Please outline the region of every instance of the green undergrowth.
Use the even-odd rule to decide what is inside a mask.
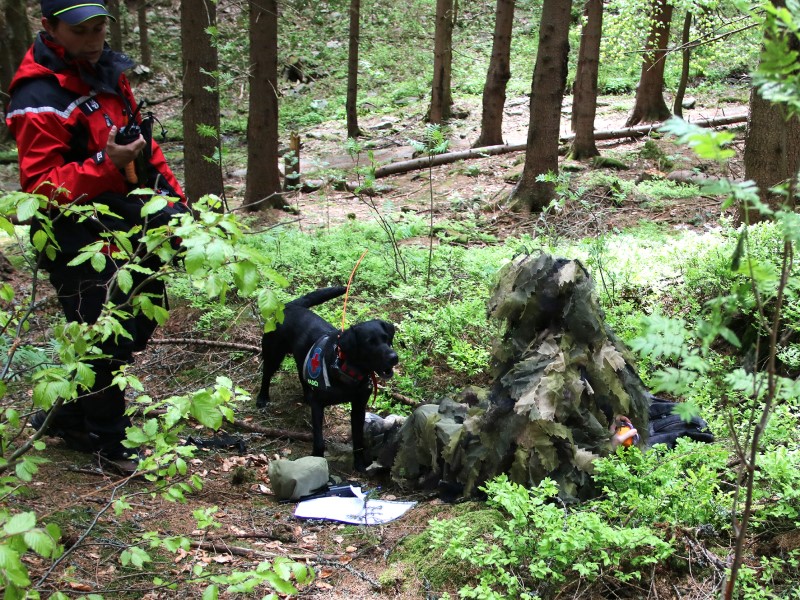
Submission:
[[[395,342],[401,361],[391,385],[393,391],[427,402],[470,385],[487,384],[492,339],[497,335],[497,325],[486,318],[486,305],[500,267],[518,253],[542,250],[570,258],[579,258],[591,273],[609,324],[626,343],[641,335],[643,315],[681,316],[687,320],[707,309],[706,302],[722,292],[733,291],[742,295],[743,275],[732,274],[728,265],[737,242],[736,231],[726,224],[704,232],[671,229],[648,222],[626,231],[550,246],[546,237],[519,237],[492,244],[468,245],[440,242],[433,253],[431,282],[426,277],[428,254],[425,223],[399,216],[394,222],[397,253],[383,229],[375,222],[361,221],[304,233],[289,225],[249,236],[246,243],[271,258],[273,269],[287,278],[288,286],[275,292],[283,302],[322,286],[346,285],[357,264],[346,306],[345,326],[373,318],[389,319],[398,327]],[[224,305],[203,300],[179,275],[169,289],[176,301],[197,310],[196,330],[224,334],[225,326],[259,327],[250,299],[231,293]],[[750,239],[760,257],[773,256],[779,237],[774,227],[765,224],[751,229]],[[315,311],[336,326],[342,325],[343,298],[315,307]],[[647,381],[650,370],[660,365],[645,356],[640,363],[640,372]],[[745,295],[740,298],[742,323],[746,322],[748,306]],[[791,346],[784,351],[788,363],[799,353]],[[731,366],[720,357],[720,374]],[[480,232],[478,224],[472,224],[475,239]],[[470,238],[470,225],[460,224]],[[695,393],[702,399],[702,388]]]
[[[419,533],[409,536],[402,541],[388,559],[389,564],[402,572],[401,580],[411,585],[424,581],[435,591],[455,582],[468,580],[470,575],[463,562],[458,557],[446,555],[435,543],[432,529],[426,529]],[[453,507],[454,515],[447,520],[455,530],[467,532],[467,537],[474,542],[491,535],[496,528],[501,527],[506,518],[502,512],[495,508],[487,508],[483,503],[469,502]],[[472,570],[472,575],[476,574],[477,570]]]

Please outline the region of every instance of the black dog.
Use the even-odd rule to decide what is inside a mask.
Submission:
[[[257,397],[257,407],[264,408],[269,401],[270,380],[287,354],[293,354],[304,393],[304,400],[311,406],[314,456],[323,456],[325,447],[322,432],[324,407],[336,404],[350,403],[352,436],[355,470],[363,471],[366,466],[364,456],[364,430],[366,406],[373,390],[375,374],[384,379],[390,378],[399,357],[392,347],[395,329],[393,324],[382,320],[373,320],[354,325],[342,332],[308,309],[344,294],[346,287],[329,287],[312,292],[285,304],[284,321],[273,331],[262,337],[263,376],[261,389]]]

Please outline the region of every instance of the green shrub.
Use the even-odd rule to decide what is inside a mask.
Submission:
[[[506,598],[535,599],[558,588],[561,584],[579,579],[594,580],[613,570],[617,581],[639,580],[642,568],[667,558],[673,549],[647,528],[615,525],[606,521],[596,512],[571,509],[556,502],[558,487],[552,480],[544,480],[536,489],[530,490],[511,482],[503,475],[485,485],[489,505],[502,511],[507,516],[490,534],[477,537],[470,526],[450,520],[430,522],[434,547],[444,550],[444,557],[456,557],[477,571],[477,583],[464,586],[458,593],[465,598]]]
[[[594,505],[612,522],[647,526],[659,522],[692,527],[711,524],[717,531],[729,527],[732,504],[731,492],[722,486],[729,453],[719,445],[693,442],[681,437],[675,450],[669,450],[661,444],[643,453],[636,447],[595,461],[594,478],[603,491],[603,497]]]

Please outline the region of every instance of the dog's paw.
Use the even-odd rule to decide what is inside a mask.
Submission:
[[[260,396],[256,398],[256,407],[259,409],[267,408],[266,407],[269,403],[269,398]]]

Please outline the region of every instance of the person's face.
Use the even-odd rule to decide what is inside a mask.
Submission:
[[[97,16],[76,25],[70,25],[62,20],[54,27],[45,19],[42,20],[43,27],[58,44],[64,47],[68,55],[79,60],[85,60],[93,64],[97,63],[103,51],[107,28],[107,16]]]

